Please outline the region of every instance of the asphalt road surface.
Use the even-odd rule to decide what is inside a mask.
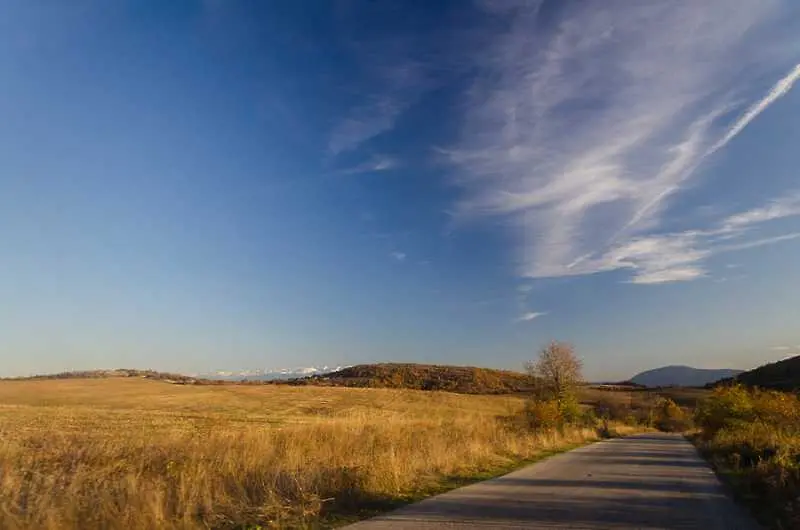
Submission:
[[[719,481],[691,444],[678,435],[649,434],[602,442],[559,455],[504,476],[448,492],[379,517],[351,525],[352,530],[514,529],[691,529],[714,530],[756,530],[760,528],[745,512],[726,496]]]

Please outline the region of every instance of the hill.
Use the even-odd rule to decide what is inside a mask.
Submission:
[[[198,382],[197,378],[192,377],[179,374],[160,372],[152,370],[124,369],[111,369],[109,370],[94,370],[74,371],[51,374],[37,375],[25,377],[3,378],[1,379],[16,380],[45,380],[68,379],[95,379],[118,378],[138,378],[159,380],[172,383],[187,384],[194,384]]]
[[[735,377],[721,382],[721,383],[738,382],[748,386],[755,386],[779,390],[792,390],[796,391],[800,390],[800,356],[794,357],[771,363],[762,366],[739,374]]]
[[[529,375],[517,372],[484,368],[417,364],[383,363],[352,366],[327,374],[292,380],[279,384],[380,388],[401,388],[423,390],[438,390],[469,394],[507,394],[530,390],[533,385],[533,378]]]
[[[136,378],[157,380],[174,384],[186,384],[207,386],[228,385],[279,385],[428,390],[438,390],[466,394],[509,394],[528,391],[534,386],[534,379],[529,375],[517,372],[484,368],[419,364],[384,363],[352,366],[329,372],[300,377],[296,374],[282,373],[280,378],[260,377],[248,377],[240,373],[224,378],[195,377],[147,370],[123,369],[76,371],[9,379],[22,380],[98,379],[119,378]]]
[[[704,386],[722,379],[735,377],[742,372],[741,370],[727,369],[701,369],[685,366],[667,366],[642,372],[631,378],[630,381],[636,384],[651,387],[675,386],[698,387]]]

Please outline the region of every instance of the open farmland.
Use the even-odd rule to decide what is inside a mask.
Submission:
[[[682,407],[695,408],[699,402],[711,395],[711,390],[703,388],[671,387],[661,388],[643,388],[610,390],[591,386],[583,386],[579,392],[579,398],[583,404],[592,405],[602,402],[610,402],[629,407],[639,407],[651,404],[660,397],[670,399]]]
[[[0,381],[0,528],[72,529],[77,528],[288,528],[327,526],[387,508],[466,481],[493,474],[544,454],[597,438],[594,429],[570,427],[561,432],[528,430],[515,423],[524,405],[523,398],[508,396],[478,396],[404,390],[263,386],[186,386],[133,378]]]

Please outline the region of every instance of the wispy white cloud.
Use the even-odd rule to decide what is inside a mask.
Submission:
[[[329,153],[335,155],[354,150],[375,137],[394,128],[397,120],[404,112],[412,106],[429,87],[430,82],[426,64],[422,61],[414,59],[420,44],[419,40],[406,35],[394,35],[390,38],[353,43],[352,49],[363,66],[363,85],[365,92],[360,96],[361,101],[346,112],[344,116],[334,127],[329,138],[328,149]]]
[[[395,260],[400,262],[405,261],[406,257],[407,259],[407,254],[403,252],[398,251],[394,251],[390,253],[390,257]]]
[[[771,350],[776,351],[789,351],[793,349],[791,346],[780,345],[778,346],[773,346],[771,349]]]
[[[734,243],[729,242],[750,233],[757,225],[791,215],[800,215],[800,211],[794,212],[784,208],[781,215],[776,215],[770,206],[757,208],[724,218],[718,226],[703,230],[690,230],[682,232],[634,237],[614,245],[598,256],[586,255],[568,264],[562,276],[590,274],[600,272],[627,269],[633,273],[629,282],[639,284],[653,284],[694,280],[709,275],[703,263],[713,255],[744,250],[788,241],[800,238],[800,232],[745,240]],[[786,204],[786,200],[778,199],[770,204]],[[771,215],[763,215],[758,212],[771,211]],[[731,219],[736,219],[736,223],[731,223]]]
[[[397,96],[388,95],[379,97],[352,110],[348,116],[340,123],[336,127],[332,133],[328,146],[330,153],[334,155],[354,149],[364,142],[392,128],[397,117],[407,108],[408,104]]]
[[[711,255],[711,251],[698,248],[697,237],[693,232],[635,238],[613,247],[598,259],[588,259],[573,265],[569,273],[575,275],[623,269],[629,269],[634,273],[629,282],[639,284],[653,284],[692,280],[706,276],[706,271],[699,265]]]
[[[546,315],[546,312],[526,312],[519,316],[516,320],[516,322],[524,322],[531,321],[535,319]]]
[[[783,205],[779,211],[749,211],[721,222],[712,234],[706,231],[660,234],[667,201],[684,187],[708,157],[726,146],[758,116],[785,95],[800,76],[800,69],[780,53],[780,32],[770,32],[783,6],[782,2],[717,0],[674,4],[610,2],[564,6],[549,15],[549,25],[541,24],[538,4],[516,3],[503,9],[491,8],[487,14],[504,29],[486,39],[490,43],[475,55],[479,76],[469,92],[468,110],[458,143],[446,153],[460,169],[458,182],[467,192],[458,209],[459,216],[503,215],[519,227],[522,277],[557,277],[623,269],[631,269],[633,283],[660,283],[695,279],[707,275],[702,265],[711,254],[768,244],[768,240],[719,249],[719,242],[754,223],[794,214],[794,207]]]
[[[343,174],[354,174],[389,171],[389,170],[396,169],[399,165],[398,161],[394,158],[387,155],[376,155],[361,163],[349,168],[342,169],[336,172]]]
[[[721,231],[730,232],[739,232],[753,224],[794,216],[800,215],[800,192],[790,194],[783,198],[775,199],[765,206],[756,208],[727,217],[722,224]]]
[[[717,246],[714,252],[725,252],[743,250],[764,246],[800,238],[800,232],[794,232],[777,236],[762,238],[735,244]]]

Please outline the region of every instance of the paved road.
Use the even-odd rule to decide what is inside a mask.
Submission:
[[[562,454],[507,475],[446,493],[382,516],[350,526],[352,530],[447,530],[488,528],[492,530],[511,529],[684,529],[720,530],[758,530],[758,526],[725,495],[716,477],[690,444],[678,435],[649,434],[602,442]]]

